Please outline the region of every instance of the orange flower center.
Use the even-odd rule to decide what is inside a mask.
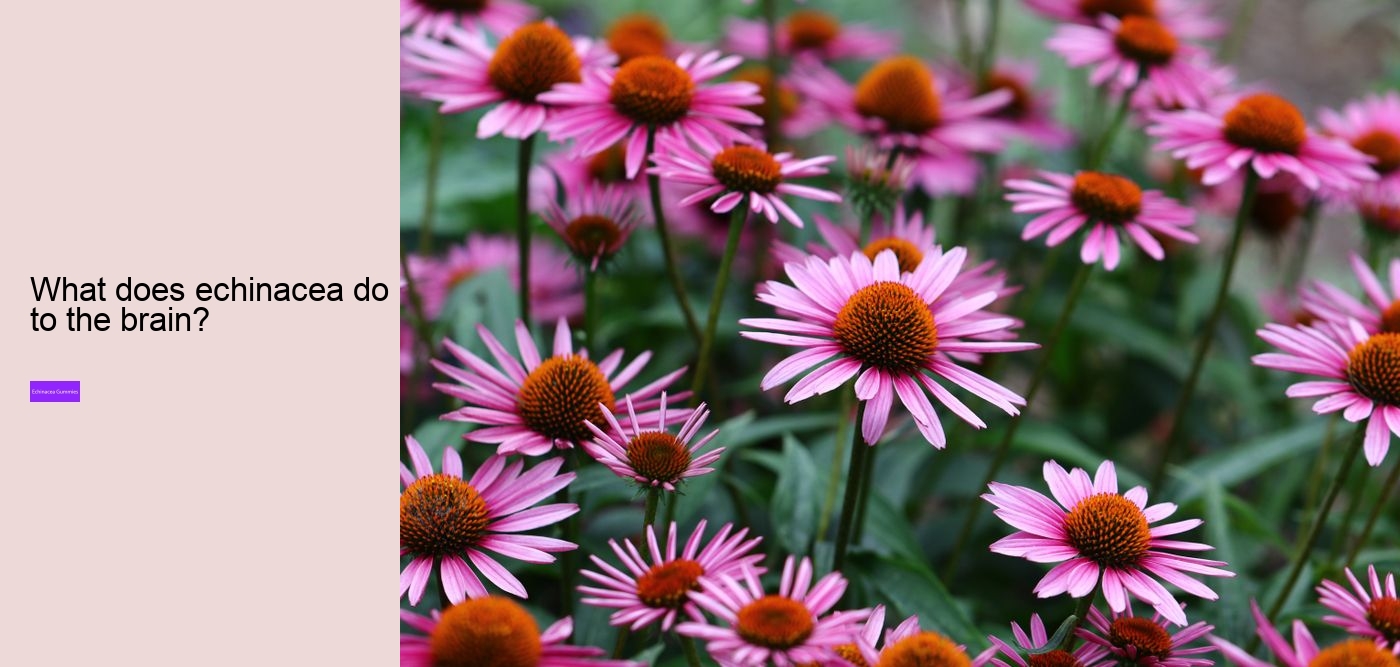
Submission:
[[[573,219],[564,227],[563,236],[566,242],[577,254],[588,258],[609,256],[616,250],[622,237],[622,231],[613,219],[605,216],[586,214]]]
[[[640,56],[623,63],[616,73],[610,91],[610,101],[620,113],[638,123],[658,126],[671,124],[683,118],[689,112],[695,86],[692,76],[671,60],[661,56]]]
[[[517,410],[525,424],[538,433],[555,440],[579,442],[589,437],[591,433],[584,424],[585,420],[598,424],[604,423],[600,402],[610,411],[615,405],[614,395],[605,376],[591,360],[574,355],[552,357],[545,360],[526,377],[516,398]]]
[[[644,431],[630,440],[626,447],[626,453],[629,465],[642,477],[662,482],[677,482],[688,467],[691,461],[691,454],[684,444],[671,434],[659,431]]]
[[[420,4],[435,12],[453,12],[474,14],[480,12],[489,5],[489,0],[417,0]]]
[[[928,305],[910,288],[900,283],[886,281],[874,283],[857,291],[840,310],[833,326],[834,335],[845,352],[871,366],[902,374],[913,373],[924,367],[937,346],[937,328]]]
[[[658,608],[679,609],[686,600],[689,592],[701,590],[697,580],[705,573],[703,567],[694,560],[680,559],[655,565],[637,580],[637,596],[647,606]]]
[[[714,177],[729,190],[737,192],[748,192],[764,194],[772,193],[782,181],[781,166],[773,156],[765,151],[751,146],[733,146],[724,149],[714,156],[711,167]]]
[[[1073,654],[1062,650],[1053,650],[1048,652],[1031,654],[1027,657],[1030,667],[1082,667],[1081,663]]]
[[[883,120],[891,131],[921,133],[938,125],[941,119],[941,103],[934,86],[933,75],[921,61],[911,56],[896,56],[877,63],[860,79],[855,89],[855,108],[861,115]]]
[[[739,608],[734,628],[739,636],[751,644],[779,650],[788,649],[799,645],[810,636],[814,628],[814,620],[810,611],[801,603],[786,597],[775,595],[768,595]]]
[[[1224,135],[1231,143],[1263,152],[1295,154],[1306,140],[1306,124],[1302,115],[1294,105],[1279,96],[1265,93],[1259,93],[1243,97],[1224,117]]]
[[[1379,597],[1372,600],[1367,608],[1367,621],[1389,642],[1400,641],[1400,600],[1394,597]]]
[[[1130,180],[1120,176],[1098,172],[1084,171],[1076,174],[1070,194],[1071,201],[1080,211],[1096,220],[1109,223],[1119,224],[1133,220],[1141,212],[1142,194],[1140,187]]]
[[[811,50],[824,48],[840,34],[841,27],[838,21],[828,14],[812,10],[799,10],[792,13],[787,21],[786,28],[789,40],[794,50]]]
[[[864,255],[872,260],[882,251],[888,249],[894,252],[898,260],[900,272],[913,272],[923,260],[923,252],[913,243],[905,239],[894,237],[886,237],[870,242],[863,250]]]
[[[878,667],[970,667],[971,662],[966,653],[950,640],[934,632],[925,631],[908,636],[887,647],[882,651]]]
[[[1380,331],[1387,333],[1400,333],[1400,299],[1394,301],[1381,311]]]
[[[1377,160],[1372,166],[1379,174],[1385,175],[1400,169],[1400,137],[1386,130],[1375,129],[1359,137],[1352,142],[1353,147]]]
[[[1400,206],[1376,202],[1362,201],[1357,203],[1363,220],[1372,227],[1390,234],[1400,233]]]
[[[1066,517],[1066,530],[1069,542],[1085,557],[1104,567],[1122,567],[1136,565],[1147,551],[1151,537],[1148,522],[1141,509],[1129,500],[1115,493],[1099,493],[1081,500]]]
[[[756,104],[744,106],[745,109],[758,115],[766,117],[768,100],[773,93],[773,78],[767,68],[763,66],[750,66],[742,69],[734,74],[734,80],[750,82],[758,86],[763,100]],[[791,117],[796,111],[799,103],[797,95],[791,88],[780,83],[777,88],[779,119]]]
[[[609,47],[618,57],[621,64],[634,58],[645,56],[665,56],[670,34],[665,26],[652,15],[637,13],[622,17],[612,24],[607,33],[606,39]]]
[[[1079,9],[1082,15],[1089,18],[1096,18],[1101,15],[1108,14],[1120,18],[1131,16],[1141,16],[1152,17],[1156,16],[1156,5],[1155,0],[1080,0]]]
[[[568,35],[555,26],[541,22],[525,24],[501,41],[488,65],[488,77],[494,87],[516,101],[534,102],[537,95],[549,90],[557,83],[578,83],[581,79],[581,62]]]
[[[1170,62],[1178,47],[1177,40],[1173,34],[1165,25],[1153,18],[1137,15],[1130,15],[1124,18],[1114,37],[1115,45],[1121,54],[1142,64],[1161,65]]]
[[[1400,658],[1376,646],[1373,642],[1359,639],[1353,639],[1336,644],[1321,651],[1309,662],[1309,667],[1400,667]]]
[[[593,181],[602,184],[622,183],[627,181],[625,165],[625,150],[621,144],[616,144],[592,156],[587,163],[587,173]]]
[[[836,645],[832,650],[840,657],[848,662],[855,667],[870,667],[859,649],[854,643]]]
[[[535,667],[539,663],[543,648],[537,623],[531,615],[517,603],[502,597],[492,596],[465,600],[444,610],[438,624],[429,639],[433,667]]]
[[[481,496],[469,483],[458,477],[441,474],[433,474],[416,480],[400,494],[400,518],[401,548],[419,556],[439,556],[449,554],[459,554],[476,544],[485,532],[488,516],[488,508]]]
[[[1301,212],[1301,208],[1292,194],[1288,192],[1258,192],[1255,196],[1250,212],[1251,220],[1258,229],[1271,236],[1280,236],[1292,228],[1294,222]]]
[[[1134,647],[1139,657],[1153,656],[1162,659],[1170,655],[1172,647],[1172,639],[1169,633],[1157,623],[1147,618],[1128,616],[1123,616],[1112,621],[1108,638],[1113,645],[1120,648]]]
[[[980,92],[985,93],[1006,90],[1012,94],[1011,102],[994,113],[999,117],[1015,119],[1024,118],[1034,107],[1034,100],[1032,94],[1021,82],[1018,78],[1006,73],[994,71],[988,75],[986,82],[980,87]]]
[[[1357,392],[1370,399],[1389,405],[1400,405],[1400,333],[1383,333],[1372,335],[1369,339],[1358,344],[1350,351],[1346,372],[1347,379]]]

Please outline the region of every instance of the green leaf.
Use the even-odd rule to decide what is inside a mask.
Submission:
[[[698,515],[703,508],[714,501],[709,495],[725,471],[725,466],[736,452],[751,444],[788,433],[799,433],[825,427],[830,429],[836,418],[830,414],[807,415],[792,415],[773,417],[755,421],[754,413],[750,411],[721,424],[713,446],[727,448],[713,466],[717,472],[693,478],[680,488],[682,493],[677,501],[676,521],[683,522]]]
[[[454,340],[475,350],[485,350],[477,342],[479,336],[475,328],[477,324],[482,324],[499,339],[511,341],[518,314],[518,298],[505,269],[497,269],[475,275],[454,287],[442,312],[442,319],[450,324],[450,331]]]
[[[969,653],[975,653],[986,646],[985,638],[976,628],[962,607],[956,602],[936,575],[920,562],[897,558],[880,558],[877,567],[868,573],[867,581],[871,581],[879,592],[889,601],[897,612],[896,619],[913,614],[918,616],[921,627],[935,630],[969,646]]]
[[[1204,481],[1205,527],[1208,542],[1216,548],[1212,558],[1225,561],[1229,570],[1238,571],[1241,565],[1234,544],[1234,532],[1230,515],[1226,508],[1225,498],[1227,494],[1217,477],[1210,475]],[[1250,617],[1244,583],[1239,577],[1218,579],[1220,601],[1217,607],[1217,626],[1219,634],[1234,640],[1242,640],[1251,629]]]
[[[865,519],[865,535],[873,539],[884,550],[881,554],[916,561],[924,560],[924,556],[910,524],[889,500],[877,493],[871,493]]]
[[[1176,470],[1173,475],[1179,480],[1167,497],[1178,503],[1185,503],[1200,497],[1205,489],[1205,480],[1214,477],[1225,489],[1257,476],[1280,462],[1295,457],[1307,455],[1320,446],[1325,428],[1326,419],[1311,419],[1298,426],[1197,458],[1189,464]]]
[[[1081,467],[1092,473],[1102,464],[1106,457],[1090,448],[1072,434],[1056,425],[1040,422],[1027,422],[1018,433],[1014,441],[1016,450],[1020,452],[1033,453],[1055,460],[1062,465]],[[1145,484],[1145,480],[1123,466],[1117,466],[1117,472],[1121,486],[1129,487]]]
[[[814,532],[818,505],[817,492],[819,488],[818,471],[806,447],[790,434],[785,434],[783,449],[783,462],[771,504],[770,517],[779,543],[788,553],[806,553]]]

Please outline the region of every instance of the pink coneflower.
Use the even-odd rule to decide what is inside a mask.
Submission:
[[[1400,333],[1400,259],[1392,259],[1388,264],[1388,283],[1383,283],[1366,261],[1356,254],[1351,252],[1349,259],[1353,271],[1369,303],[1363,303],[1343,290],[1327,282],[1315,281],[1303,289],[1301,296],[1303,307],[1321,319],[1345,326],[1349,320],[1355,320],[1369,333]]]
[[[587,424],[591,421],[602,423],[605,411],[614,408],[615,398],[639,374],[651,357],[649,350],[639,355],[623,369],[618,370],[624,353],[620,348],[596,363],[588,358],[586,349],[574,354],[572,335],[565,320],[557,323],[552,356],[543,359],[524,323],[517,321],[515,333],[520,360],[510,354],[488,330],[479,325],[478,332],[500,368],[494,366],[449,339],[443,341],[448,352],[467,367],[463,369],[434,359],[431,364],[458,384],[439,383],[434,385],[437,390],[466,402],[466,407],[443,415],[442,419],[484,425],[464,435],[466,440],[497,445],[498,454],[543,455],[553,448],[568,449],[592,437]],[[658,395],[685,371],[683,367],[629,393],[641,418],[651,417],[663,401]],[[670,398],[683,401],[690,393],[684,392]],[[630,426],[631,417],[621,421]]]
[[[641,220],[641,214],[635,207],[631,197],[611,188],[585,188],[562,207],[552,201],[545,207],[541,217],[558,233],[578,261],[590,271],[597,271],[601,263],[609,259],[620,250]]]
[[[930,393],[956,415],[979,429],[986,424],[934,378],[950,381],[1014,416],[1025,400],[1004,387],[952,362],[947,355],[959,352],[1010,352],[1036,348],[1034,343],[964,340],[1008,328],[1016,321],[1002,317],[972,317],[998,297],[996,291],[946,295],[965,262],[966,250],[958,248],[925,258],[913,272],[901,273],[897,254],[892,249],[879,252],[873,262],[861,252],[825,261],[815,257],[785,266],[794,286],[769,280],[758,298],[786,318],[744,319],[740,324],[768,331],[742,331],[741,337],[804,349],[774,366],[763,378],[762,389],[769,390],[817,366],[789,390],[784,401],[794,403],[835,389],[854,377],[856,397],[865,402],[861,434],[867,444],[875,444],[883,434],[896,394],[912,415],[922,435],[937,448],[944,448],[946,440],[940,420],[925,392]]]
[[[1093,171],[1082,171],[1072,175],[1049,172],[1039,172],[1044,182],[1021,179],[1007,180],[1004,185],[1011,192],[1004,197],[1014,204],[1012,212],[1037,214],[1022,231],[1022,240],[1029,240],[1048,232],[1046,243],[1051,247],[1058,245],[1088,224],[1089,230],[1080,251],[1081,260],[1089,265],[1102,259],[1106,270],[1114,270],[1120,262],[1120,233],[1124,234],[1152,258],[1160,261],[1165,255],[1164,249],[1153,233],[1188,243],[1198,243],[1198,237],[1186,229],[1195,222],[1194,212],[1155,190],[1144,191],[1134,182],[1121,176]]]
[[[984,94],[1004,89],[1012,95],[1010,101],[990,116],[995,119],[1003,121],[1014,134],[1034,145],[1047,148],[1060,148],[1066,146],[1073,138],[1072,133],[1054,118],[1054,97],[1047,92],[1037,90],[1034,83],[1039,75],[1035,61],[1008,60],[998,63],[987,75],[986,80],[979,85],[979,92]]]
[[[857,133],[870,137],[883,150],[897,149],[915,163],[914,178],[929,195],[967,194],[974,186],[980,168],[971,153],[1000,151],[1005,144],[1006,124],[989,116],[1012,101],[1013,94],[1003,89],[971,98],[963,91],[948,86],[944,77],[938,77],[920,60],[911,56],[895,56],[876,63],[854,87],[830,70],[810,63],[795,65],[792,79],[801,92],[823,103],[836,118]]]
[[[1381,178],[1380,184],[1387,187],[1400,188],[1400,93],[1392,90],[1384,94],[1373,94],[1347,104],[1339,112],[1328,109],[1320,110],[1319,123],[1325,133],[1346,141],[1353,147],[1373,159],[1371,166]]]
[[[1367,184],[1360,187],[1354,196],[1354,201],[1361,219],[1368,229],[1390,236],[1400,235],[1400,187],[1392,188],[1378,187],[1372,184]]]
[[[936,230],[932,224],[926,224],[920,211],[909,215],[902,204],[896,204],[892,216],[876,216],[870,230],[870,241],[863,246],[859,242],[861,231],[858,223],[838,224],[819,214],[814,217],[820,240],[806,243],[805,250],[784,242],[775,243],[774,253],[781,262],[803,262],[811,255],[824,260],[847,256],[854,252],[861,252],[873,260],[880,251],[887,249],[895,251],[901,272],[913,272],[923,260],[926,253],[934,252],[936,248]]]
[[[778,594],[766,594],[755,570],[744,568],[742,582],[728,575],[717,577],[702,590],[691,594],[691,599],[703,609],[717,616],[727,626],[723,627],[701,622],[683,622],[675,628],[680,634],[704,640],[709,653],[724,667],[753,667],[770,664],[785,667],[822,660],[833,647],[852,641],[862,620],[869,614],[868,610],[828,612],[836,605],[847,587],[847,580],[838,572],[829,573],[813,584],[813,571],[810,559],[789,556],[785,562]]]
[[[1184,160],[1189,169],[1204,169],[1201,180],[1204,185],[1217,185],[1247,166],[1261,178],[1268,179],[1281,172],[1292,173],[1309,189],[1316,190],[1324,186],[1337,191],[1350,191],[1362,182],[1375,180],[1377,176],[1368,163],[1369,157],[1341,141],[1316,135],[1309,130],[1301,113],[1286,99],[1267,93],[1257,93],[1242,97],[1226,110],[1188,110],[1153,113],[1154,122],[1146,132],[1160,139],[1156,147]]]
[[[1272,241],[1281,241],[1296,227],[1314,196],[1313,192],[1304,186],[1296,177],[1285,173],[1259,182],[1256,187],[1248,218],[1251,230]],[[1216,186],[1204,189],[1195,206],[1223,217],[1233,216],[1239,209],[1244,192],[1244,177],[1236,176]]]
[[[439,40],[455,27],[471,30],[486,29],[498,35],[506,35],[536,16],[537,10],[530,5],[512,0],[400,0],[400,13],[401,31],[410,30],[414,36],[430,36]]]
[[[699,453],[718,433],[717,428],[691,444],[691,440],[697,435],[709,413],[704,403],[691,410],[677,412],[688,413],[677,435],[667,432],[667,397],[663,391],[654,430],[645,430],[641,420],[637,418],[631,395],[626,396],[627,410],[624,416],[632,426],[625,430],[610,410],[602,412],[611,433],[590,422],[585,422],[596,438],[582,443],[586,452],[621,477],[633,480],[646,487],[655,487],[674,492],[683,480],[714,471],[708,467],[721,456],[724,448],[715,448],[703,454]]]
[[[669,28],[655,16],[643,13],[633,13],[621,17],[611,23],[603,35],[609,49],[617,55],[619,64],[644,56],[669,56],[672,46]]]
[[[483,138],[499,134],[512,138],[525,138],[537,132],[554,111],[553,105],[543,100],[541,95],[558,84],[579,82],[586,71],[608,64],[614,56],[587,39],[570,37],[550,21],[525,24],[508,35],[492,48],[482,33],[450,28],[446,32],[447,44],[428,37],[407,37],[403,40],[405,64],[421,71],[426,77],[411,82],[411,91],[427,99],[441,101],[440,113],[458,113],[491,105],[496,105],[479,120],[476,136]]]
[[[552,140],[574,140],[578,155],[591,155],[626,139],[625,173],[630,179],[640,171],[646,156],[649,128],[654,128],[658,138],[677,143],[687,139],[708,150],[719,151],[723,142],[747,142],[749,136],[731,124],[760,125],[763,118],[743,108],[761,101],[756,85],[746,82],[710,83],[713,79],[737,66],[742,60],[737,56],[724,57],[714,51],[698,55],[689,52],[673,60],[660,56],[640,56],[627,61],[617,68],[600,68],[585,70],[581,83],[564,83],[539,98],[542,102],[563,107],[549,121],[546,128]]]
[[[1206,104],[1206,92],[1200,85],[1209,80],[1210,69],[1203,48],[1180,41],[1167,25],[1151,17],[1129,15],[1120,20],[1110,16],[1102,18],[1097,26],[1068,24],[1060,26],[1046,44],[1047,48],[1063,56],[1070,68],[1093,66],[1088,80],[1095,86],[1110,84],[1115,91],[1124,91],[1135,87],[1144,87],[1164,105],[1196,108]]]
[[[428,617],[405,610],[400,610],[401,622],[424,634],[400,634],[400,667],[448,667],[486,665],[508,665],[512,667],[644,667],[644,662],[604,659],[605,651],[594,647],[569,646],[564,643],[572,634],[573,626],[571,618],[560,619],[541,633],[534,617],[522,606],[507,598],[491,596],[469,600],[452,606],[444,611],[433,610]]]
[[[625,175],[624,145],[616,144],[591,156],[576,156],[566,149],[549,152],[533,169],[531,180],[530,206],[535,210],[542,210],[552,204],[572,201],[588,190],[613,189],[637,202],[644,201],[647,185],[644,178],[630,178]]]
[[[514,236],[471,234],[462,244],[450,246],[443,257],[409,256],[409,267],[428,319],[436,319],[441,316],[452,292],[458,285],[482,274],[504,269],[515,290],[521,289],[518,266],[518,243]],[[531,266],[535,268],[530,274],[531,316],[544,320],[575,317],[582,314],[584,304],[579,275],[569,267],[569,256],[542,240],[531,244]]]
[[[1130,607],[1122,613],[1113,612],[1111,620],[1095,607],[1091,607],[1085,620],[1087,627],[1081,627],[1076,634],[1090,645],[1099,647],[1111,653],[1119,665],[1134,665],[1138,667],[1207,667],[1214,663],[1210,659],[1195,657],[1216,650],[1211,645],[1188,646],[1208,634],[1215,628],[1203,622],[1196,622],[1173,633],[1162,624],[1163,618],[1159,613],[1150,618],[1134,616]]]
[[[792,139],[807,137],[826,129],[832,119],[822,104],[802,93],[791,83],[790,79],[780,76],[776,81],[765,65],[748,65],[734,72],[732,80],[749,82],[758,86],[761,101],[744,108],[762,117],[768,113],[768,100],[771,95],[777,95],[777,119],[782,136]],[[755,127],[749,129],[754,136],[762,136],[761,128]]]
[[[468,560],[492,583],[515,596],[528,597],[522,583],[486,552],[493,552],[530,563],[551,563],[556,560],[550,553],[577,549],[574,543],[542,536],[513,534],[553,524],[580,511],[577,505],[562,503],[531,507],[568,485],[575,477],[574,473],[557,474],[563,462],[560,457],[544,461],[522,474],[523,461],[507,464],[505,456],[491,456],[468,481],[464,480],[461,458],[451,446],[444,449],[441,473],[435,473],[422,447],[411,435],[405,439],[414,470],[400,464],[401,481],[404,486],[400,499],[401,555],[411,559],[401,572],[400,595],[407,593],[411,604],[419,603],[435,565],[439,565],[439,573],[448,599],[453,603],[488,595],[486,589],[468,564]]]
[[[1101,580],[1105,600],[1114,613],[1128,609],[1129,594],[1152,605],[1163,617],[1180,626],[1188,622],[1176,598],[1152,577],[1157,577],[1189,593],[1210,600],[1218,599],[1212,590],[1185,573],[1230,577],[1234,574],[1218,568],[1226,563],[1166,553],[1163,549],[1194,552],[1213,548],[1205,544],[1164,539],[1201,525],[1199,518],[1152,526],[1175,512],[1176,506],[1170,502],[1147,506],[1147,490],[1138,486],[1120,495],[1114,463],[1104,460],[1091,480],[1085,470],[1077,468],[1068,473],[1055,461],[1047,461],[1042,468],[1054,501],[1033,489],[994,482],[990,484],[991,493],[981,496],[996,507],[995,514],[1019,531],[990,545],[992,552],[1045,563],[1059,563],[1036,585],[1035,592],[1042,598],[1065,593],[1079,599],[1093,592]]]
[[[1030,633],[1026,632],[1018,623],[1012,622],[1012,631],[1017,647],[995,636],[987,636],[989,640],[996,649],[1010,661],[997,657],[991,657],[990,662],[997,667],[1072,667],[1109,667],[1113,662],[1105,659],[1109,652],[1107,648],[1091,642],[1081,644],[1071,652],[1056,648],[1048,650],[1050,637],[1039,614],[1033,614],[1030,623]]]
[[[848,146],[846,150],[846,170],[847,197],[855,211],[861,216],[868,217],[878,214],[886,215],[895,209],[907,192],[912,181],[915,164],[913,160],[899,152],[881,151],[866,142],[855,146]]]
[[[710,209],[717,213],[728,213],[743,203],[754,213],[760,214],[776,224],[781,216],[801,229],[804,220],[783,200],[782,195],[832,203],[841,202],[841,197],[834,192],[790,182],[794,179],[819,176],[827,173],[826,165],[836,161],[834,155],[797,160],[789,153],[770,154],[761,146],[733,145],[714,150],[706,149],[702,153],[681,142],[667,141],[651,157],[656,166],[648,170],[669,181],[694,185],[702,188],[679,201],[685,207],[714,197]]]
[[[1274,654],[1280,667],[1400,667],[1400,659],[1369,641],[1358,639],[1346,640],[1324,649],[1320,648],[1310,632],[1301,620],[1294,620],[1293,627],[1293,646],[1278,632],[1264,615],[1255,602],[1250,601],[1258,635]],[[1230,662],[1239,667],[1275,667],[1275,664],[1256,658],[1241,648],[1226,640],[1213,636],[1209,639]]]
[[[660,547],[654,528],[648,524],[646,532],[650,561],[629,541],[609,540],[609,545],[626,570],[615,567],[595,555],[589,557],[602,572],[582,570],[581,574],[602,587],[580,586],[584,604],[617,610],[610,617],[610,624],[637,630],[660,621],[662,631],[670,631],[682,613],[690,620],[703,624],[704,616],[693,596],[721,576],[742,577],[743,570],[756,568],[760,574],[763,555],[752,553],[762,541],[761,537],[747,538],[747,527],[731,533],[732,525],[726,524],[700,549],[707,522],[701,520],[678,555],[677,523],[670,523],[664,554]]]
[[[1400,355],[1400,333],[1385,332],[1368,333],[1360,322],[1352,318],[1345,325],[1325,321],[1319,326],[1290,327],[1272,323],[1257,332],[1259,336],[1283,352],[1254,355],[1253,362],[1263,367],[1328,378],[1324,381],[1306,381],[1293,384],[1285,393],[1291,398],[1319,398],[1312,408],[1321,415],[1343,410],[1342,417],[1352,424],[1366,420],[1364,449],[1368,463],[1374,467],[1381,464],[1389,447],[1392,432],[1400,433],[1400,369],[1394,362]]]
[[[1349,568],[1344,570],[1352,590],[1329,580],[1324,580],[1316,589],[1320,596],[1320,603],[1337,614],[1323,617],[1324,621],[1339,627],[1355,636],[1373,638],[1378,646],[1400,656],[1400,597],[1397,593],[1396,579],[1394,573],[1386,574],[1383,585],[1374,564],[1367,567],[1369,588],[1356,578]]]
[[[791,13],[778,27],[776,33],[777,53],[782,56],[815,58],[822,61],[853,59],[874,59],[892,54],[899,49],[900,37],[898,32],[880,30],[857,24],[843,24],[831,15],[816,10],[799,10]],[[745,57],[759,59],[768,56],[768,28],[765,22],[740,19],[730,19],[726,28],[725,43],[728,50]]]
[[[1211,38],[1221,36],[1228,25],[1212,15],[1210,3],[1199,0],[1023,0],[1027,7],[1032,10],[1054,20],[1091,25],[1096,25],[1106,17],[1122,19],[1131,16],[1154,18],[1167,24],[1175,32],[1187,38]]]
[[[865,665],[938,665],[944,667],[983,667],[999,649],[993,645],[975,657],[967,655],[965,647],[936,632],[921,630],[918,616],[910,616],[893,629],[886,633],[883,646],[878,651],[867,633],[857,634],[856,641]]]

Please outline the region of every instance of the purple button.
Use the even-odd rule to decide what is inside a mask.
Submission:
[[[80,402],[80,381],[30,381],[30,402]]]

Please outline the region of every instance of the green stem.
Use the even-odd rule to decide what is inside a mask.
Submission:
[[[1305,495],[1305,515],[1309,515],[1314,512],[1329,459],[1334,438],[1335,428],[1340,415],[1334,414],[1328,419],[1323,442],[1314,463],[1313,469],[1310,475]]]
[[[973,65],[973,55],[970,41],[971,31],[968,21],[967,12],[967,4],[970,0],[951,0],[952,17],[955,37],[957,42],[958,61],[968,68]]]
[[[400,243],[400,259],[401,269],[409,299],[410,324],[416,335],[417,340],[426,356],[431,356],[433,347],[428,327],[429,323],[427,319],[421,297],[416,285],[416,279],[410,271],[407,250]]]
[[[432,229],[435,217],[437,191],[445,127],[444,115],[434,110],[429,128],[429,138],[427,162],[427,171],[425,181],[425,198],[419,233],[418,252],[422,254],[430,254],[432,243]]]
[[[857,502],[856,512],[853,523],[853,534],[850,541],[857,543],[861,541],[863,534],[863,529],[871,491],[873,474],[878,453],[878,448],[872,447],[862,463],[860,492]]]
[[[763,135],[769,151],[776,151],[780,136],[781,117],[779,87],[779,60],[777,42],[778,28],[776,0],[762,0],[762,7],[767,33],[766,65],[769,75],[770,89],[765,91]]]
[[[661,493],[660,489],[656,487],[648,488],[645,504],[644,522],[643,533],[645,533],[645,528],[654,524]]]
[[[678,633],[677,636],[686,658],[688,667],[702,667],[702,663],[696,646],[692,638]]]
[[[622,659],[626,652],[627,643],[630,638],[631,634],[630,626],[624,625],[619,627],[614,647],[611,657],[614,659]]]
[[[1252,18],[1258,5],[1258,0],[1243,0],[1241,8],[1232,24],[1231,29],[1224,42],[1219,55],[1220,62],[1227,63],[1233,60],[1241,47],[1246,30],[1252,23]]]
[[[535,135],[533,134],[520,140],[518,158],[516,217],[519,248],[519,301],[520,317],[528,330],[531,323],[530,298],[530,270],[531,230],[529,210],[529,187],[533,148]]]
[[[1348,499],[1347,508],[1337,530],[1336,538],[1332,542],[1327,563],[1331,564],[1340,560],[1347,546],[1352,525],[1364,501],[1364,490],[1368,480],[1366,476],[1367,470],[1363,469],[1361,480],[1352,491]]]
[[[1296,584],[1300,574],[1316,544],[1322,528],[1333,504],[1341,489],[1345,484],[1354,462],[1362,448],[1366,426],[1364,422],[1358,426],[1337,473],[1309,527],[1294,559],[1284,584],[1268,613],[1267,618],[1276,618]]]
[[[820,513],[816,534],[825,535],[831,520],[841,476],[843,459],[845,455],[845,448],[850,437],[848,431],[852,426],[850,418],[853,408],[854,393],[844,390],[841,394],[839,422],[836,429],[831,470],[828,477],[826,491]]]
[[[1370,514],[1359,538],[1353,545],[1345,562],[1345,567],[1350,568],[1355,561],[1358,554],[1368,541],[1383,510],[1389,507],[1388,500],[1400,481],[1400,462],[1396,462],[1381,489],[1375,505]]]
[[[846,486],[842,510],[837,528],[833,564],[833,569],[839,572],[843,568],[852,531],[852,526],[860,491],[859,486],[860,474],[868,454],[869,445],[862,441],[861,434],[866,402],[859,401],[852,427],[851,454],[846,477]]]
[[[1113,117],[1090,157],[1087,169],[1092,170],[1100,168],[1110,153],[1115,139],[1126,119],[1131,105],[1132,98],[1142,81],[1143,77],[1139,76],[1138,80],[1125,90]]]
[[[697,369],[692,385],[692,396],[698,399],[705,388],[711,366],[715,334],[734,257],[737,252],[748,210],[746,201],[734,209],[731,219],[728,237],[709,307],[705,330],[701,341],[697,363]]]
[[[1000,26],[1001,0],[988,0],[989,14],[985,30],[983,47],[978,64],[976,72],[979,84],[985,85],[993,67]]]
[[[1025,404],[1017,415],[1011,418],[995,451],[992,462],[977,489],[984,489],[993,481],[1008,458],[1012,443],[1021,423],[1030,410],[1034,400],[1047,375],[1057,346],[1066,329],[1094,265],[1081,262],[1073,278],[1055,325],[1045,340],[1041,357],[1033,373],[1025,395]],[[975,497],[964,518],[944,573],[944,580],[949,582],[955,574],[967,542],[970,538],[984,503]]]
[[[584,268],[584,294],[585,302],[584,317],[585,341],[591,357],[595,359],[601,359],[599,355],[601,347],[597,338],[598,334],[597,316],[598,312],[596,289],[597,291],[597,272]]]
[[[1286,274],[1285,289],[1291,292],[1295,290],[1302,278],[1317,226],[1317,219],[1320,206],[1320,201],[1316,198],[1311,198],[1305,208],[1302,217],[1302,228],[1293,257]]]
[[[1259,177],[1253,169],[1247,165],[1241,201],[1234,223],[1233,233],[1225,261],[1224,269],[1217,291],[1214,305],[1203,327],[1188,374],[1177,400],[1168,437],[1151,479],[1150,488],[1159,488],[1165,477],[1166,469],[1182,437],[1185,418],[1206,358],[1214,340],[1214,334],[1227,303],[1230,284],[1236,266],[1245,228],[1254,202]]]
[[[1069,631],[1063,639],[1059,649],[1067,652],[1073,649],[1076,639],[1076,631],[1083,623],[1097,596],[1098,589],[1096,586],[1089,594],[1079,600],[1076,605],[1074,625]]]
[[[662,207],[658,175],[649,173],[647,179],[655,225],[661,244],[667,273],[690,334],[697,342],[701,340],[700,330],[688,298],[684,282],[681,276]],[[648,157],[655,151],[655,126],[648,128],[646,149]]]

